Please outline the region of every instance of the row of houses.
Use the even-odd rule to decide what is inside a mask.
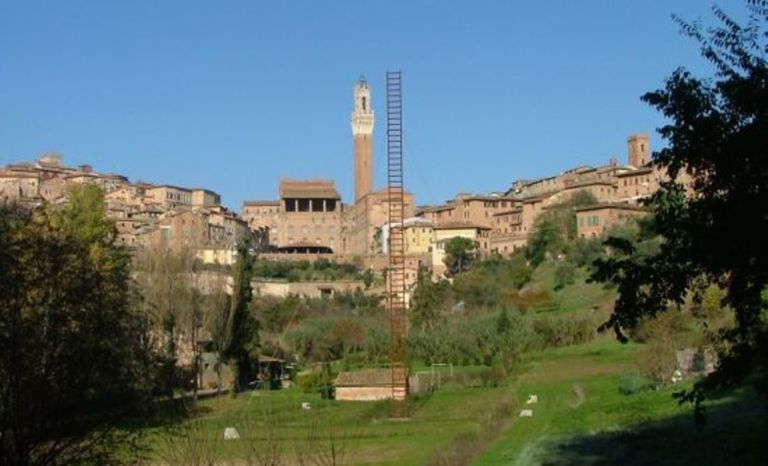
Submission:
[[[220,195],[208,189],[151,184],[144,182],[131,182],[126,176],[97,172],[89,165],[74,167],[65,166],[60,154],[45,154],[34,162],[10,164],[0,168],[0,202],[13,202],[33,207],[44,203],[57,204],[66,204],[70,186],[87,183],[100,186],[105,191],[105,207],[107,216],[114,219],[117,231],[117,242],[127,247],[137,249],[150,246],[165,247],[177,250],[188,248],[198,251],[198,255],[216,261],[232,261],[231,251],[241,242],[247,239],[257,244],[261,239],[260,231],[254,231],[237,214],[222,205]]]
[[[414,216],[405,220],[403,224],[406,254],[426,254],[430,256],[434,273],[439,276],[444,270],[443,260],[445,243],[453,237],[463,237],[473,240],[480,255],[495,254],[508,255],[524,247],[534,229],[537,217],[552,207],[567,201],[582,192],[590,193],[598,203],[577,209],[577,235],[584,238],[596,238],[606,233],[612,226],[644,213],[641,200],[652,195],[668,177],[665,170],[650,164],[651,147],[648,134],[632,134],[627,141],[628,150],[627,163],[622,165],[615,159],[600,167],[579,166],[557,175],[534,180],[522,180],[514,182],[508,191],[482,195],[460,193],[453,199],[441,205],[418,207]],[[377,252],[386,253],[390,226],[385,224],[377,234],[379,238]],[[684,173],[677,180],[690,188],[690,177]]]

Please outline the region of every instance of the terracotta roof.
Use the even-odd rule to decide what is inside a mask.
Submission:
[[[522,200],[523,203],[531,203],[540,202],[545,200],[552,196],[551,192],[545,194],[541,194],[525,197]]]
[[[454,209],[456,208],[456,205],[452,204],[445,204],[447,205],[443,205],[431,207],[428,208],[423,210],[423,212],[435,212]]]
[[[594,180],[589,180],[577,182],[568,185],[564,188],[565,190],[579,188],[587,186],[596,185],[601,185],[614,186],[615,184],[613,181],[601,179],[592,179]]]
[[[633,204],[623,203],[600,203],[594,205],[582,207],[575,209],[576,212],[589,211],[607,209],[618,209],[622,210],[643,211],[648,211],[645,207]]]
[[[391,369],[366,369],[364,370],[349,372],[343,372],[338,375],[335,381],[336,387],[343,386],[391,386]]]
[[[509,214],[518,213],[522,212],[522,207],[517,207],[510,210],[507,210],[499,212],[493,214],[493,216],[500,216]]]
[[[463,201],[479,200],[482,201],[506,201],[504,200],[514,201],[515,199],[510,196],[504,196],[482,195],[461,195],[457,197]]]
[[[480,229],[489,230],[493,228],[481,225],[459,222],[450,222],[443,224],[434,226],[433,229],[437,230],[460,229]]]
[[[189,189],[177,186],[165,184],[161,185],[154,185],[145,189],[150,190],[152,190],[162,188],[173,189],[192,193]]]

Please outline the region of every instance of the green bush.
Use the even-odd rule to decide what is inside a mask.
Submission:
[[[620,375],[618,389],[621,394],[626,395],[631,395],[653,388],[653,383],[648,379],[638,374],[633,374],[629,373]]]
[[[547,317],[537,318],[533,324],[533,329],[537,336],[542,347],[559,347],[588,342],[595,338],[596,334],[597,323],[592,318],[573,316],[565,316],[561,317]]]
[[[568,285],[573,284],[575,280],[576,269],[574,265],[568,262],[561,262],[556,268],[554,274],[554,289],[559,290],[563,288]]]
[[[305,374],[298,375],[296,379],[296,385],[306,393],[317,393],[325,387],[333,385],[336,375],[326,369],[319,371],[315,371]]]

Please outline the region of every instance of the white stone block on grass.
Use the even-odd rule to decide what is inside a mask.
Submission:
[[[311,406],[309,402],[302,402],[301,406],[303,410],[310,410],[311,408]]]
[[[537,395],[533,394],[531,395],[529,395],[528,400],[527,398],[526,404],[534,404],[538,402],[538,398]]]
[[[239,433],[236,428],[232,427],[226,427],[224,431],[224,439],[227,440],[238,439],[240,438]]]
[[[520,413],[519,417],[533,417],[533,410],[528,409],[524,409],[520,411]]]

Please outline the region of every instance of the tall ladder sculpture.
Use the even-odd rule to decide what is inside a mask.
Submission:
[[[408,418],[407,398],[408,390],[407,325],[407,313],[405,269],[404,206],[403,144],[402,102],[403,103],[401,71],[386,71],[387,120],[387,169],[388,182],[387,186],[389,234],[387,286],[390,321],[390,358],[392,393],[392,401],[390,414],[391,418]]]

